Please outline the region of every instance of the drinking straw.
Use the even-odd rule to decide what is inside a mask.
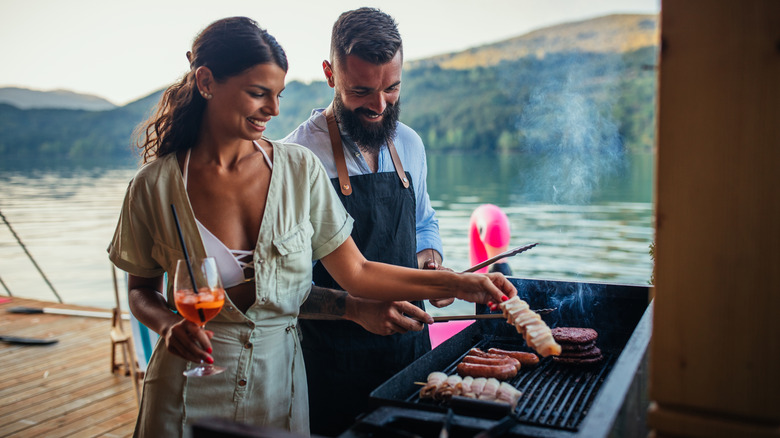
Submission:
[[[198,289],[196,283],[194,274],[185,242],[174,204],[171,204],[171,208],[176,226],[179,238],[183,251],[189,274],[192,284],[194,293],[197,295],[198,293]],[[205,315],[203,314],[203,310],[199,308],[198,310],[199,316],[202,322],[205,320]]]

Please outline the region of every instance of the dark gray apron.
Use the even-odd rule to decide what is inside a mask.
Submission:
[[[348,321],[330,321],[298,320],[302,335],[302,345],[308,379],[311,433],[329,436],[339,435],[355,422],[355,417],[369,409],[369,392],[431,349],[427,326],[423,331],[385,336],[374,335],[355,323]],[[410,175],[399,168],[400,160],[396,164],[397,173],[389,172],[351,176],[347,176],[340,135],[333,119],[334,128],[330,128],[334,152],[340,177],[331,179],[346,209],[356,222],[351,235],[366,259],[407,267],[417,268],[415,198]],[[316,263],[313,277],[315,285],[342,290],[320,263]],[[387,141],[395,162],[397,157],[392,141]],[[414,302],[418,307],[423,308],[423,302]],[[332,118],[329,107],[325,114]]]

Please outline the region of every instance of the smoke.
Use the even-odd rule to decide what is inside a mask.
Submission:
[[[570,56],[567,61],[561,63],[558,73],[542,79],[530,92],[519,117],[518,126],[524,149],[529,152],[534,165],[528,167],[521,177],[525,197],[530,200],[558,204],[588,204],[603,180],[623,168],[624,150],[617,125],[612,118],[612,110],[618,96],[618,73],[622,68],[619,58],[600,58],[596,61],[588,57]]]
[[[593,323],[591,319],[594,309],[592,308],[595,302],[597,296],[590,285],[586,283],[572,283],[574,290],[568,290],[566,295],[549,297],[552,304],[559,309],[558,315],[565,315],[567,320],[566,325],[571,326],[592,327]]]

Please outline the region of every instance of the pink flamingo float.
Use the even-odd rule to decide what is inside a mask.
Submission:
[[[469,232],[469,253],[471,266],[475,265],[504,252],[508,249],[511,235],[508,217],[498,206],[491,204],[483,204],[476,208],[470,217]],[[465,321],[453,321],[437,323],[429,326],[432,349],[437,346],[475,321],[466,319]],[[489,267],[484,267],[475,272],[483,273],[488,272]],[[501,270],[506,274],[509,273],[505,270]],[[495,265],[503,263],[499,261]]]

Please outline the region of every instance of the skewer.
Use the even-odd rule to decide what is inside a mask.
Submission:
[[[507,318],[501,313],[491,313],[487,314],[465,315],[457,315],[443,316],[433,317],[434,323],[440,322],[444,322],[456,320],[470,320],[493,319],[502,319]],[[551,313],[558,308],[546,308],[544,309],[533,310],[536,314],[542,315]]]

